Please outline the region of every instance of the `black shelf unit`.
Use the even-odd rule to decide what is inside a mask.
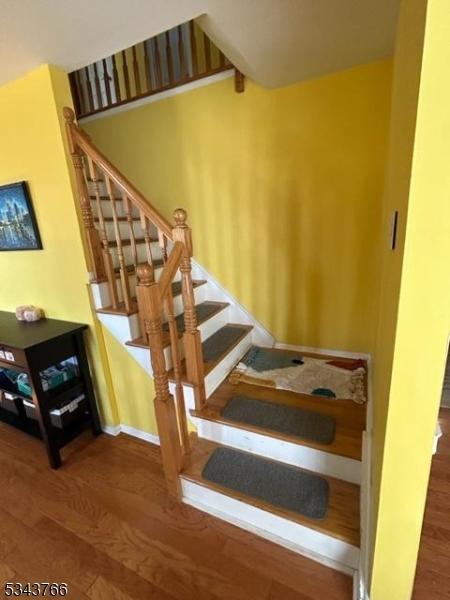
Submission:
[[[20,399],[17,403],[18,415],[0,406],[0,420],[44,442],[51,468],[58,468],[61,464],[60,450],[89,426],[96,436],[102,432],[82,333],[87,329],[86,325],[50,319],[46,319],[33,323],[18,322],[14,314],[0,311],[0,367],[27,373],[32,389],[32,395],[28,396],[19,390],[17,386],[4,377],[0,378],[0,391],[9,393]],[[74,356],[78,359],[79,375],[49,390],[43,390],[40,374],[43,370]],[[52,422],[50,412],[76,397],[84,395],[73,421],[68,426],[61,428],[55,426]],[[33,403],[36,419],[27,416],[21,399]]]

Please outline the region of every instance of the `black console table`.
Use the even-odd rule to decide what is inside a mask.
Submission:
[[[17,399],[17,412],[8,411],[0,404],[0,421],[5,422],[43,440],[45,445],[51,467],[57,469],[61,464],[60,449],[76,437],[87,427],[91,427],[95,436],[102,432],[83,338],[83,331],[87,329],[87,325],[51,319],[45,319],[30,323],[18,321],[13,313],[0,311],[0,367],[27,374],[31,390],[31,397],[23,394],[13,382],[10,386],[3,378],[0,384],[0,393],[14,394]],[[78,375],[51,389],[44,390],[40,372],[75,356],[78,363]],[[55,426],[52,422],[51,412],[74,399],[82,399],[68,426]],[[29,417],[21,400],[34,404],[34,418]]]

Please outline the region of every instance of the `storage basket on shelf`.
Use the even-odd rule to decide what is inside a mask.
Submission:
[[[57,408],[50,411],[51,424],[55,427],[61,429],[68,427],[80,417],[85,408],[85,398],[84,393],[74,398],[63,403]],[[37,418],[36,410],[34,404],[29,400],[24,400],[23,403],[25,410],[26,416],[31,419],[36,420]]]

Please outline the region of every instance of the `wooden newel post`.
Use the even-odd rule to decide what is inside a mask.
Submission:
[[[136,294],[141,335],[144,341],[149,342],[145,322],[149,318],[148,309],[148,289],[154,282],[154,274],[153,267],[147,263],[138,264],[136,271],[137,278],[136,287]]]
[[[149,264],[138,265],[137,272],[138,282],[137,291],[140,301],[139,310],[143,309],[145,331],[150,347],[151,359],[156,396],[154,400],[156,417],[160,441],[164,471],[169,493],[178,499],[182,498],[179,476],[182,466],[182,456],[176,411],[173,397],[170,393],[163,344],[162,313],[162,304],[158,284],[152,280],[152,270]]]
[[[186,225],[187,215],[185,209],[176,209],[173,214],[175,222],[175,226],[173,230],[173,240],[182,242],[184,246],[183,258],[181,259],[180,268],[182,284],[182,293],[184,309],[184,316],[185,330],[183,338],[185,353],[186,371],[187,377],[189,382],[194,385],[196,410],[200,410],[204,407],[206,400],[204,380],[203,357],[200,333],[197,328],[197,322],[194,291],[192,283],[191,270],[191,259],[193,252],[191,229]]]
[[[66,124],[66,130],[69,143],[69,147],[75,171],[77,187],[78,191],[88,250],[91,267],[90,279],[94,281],[101,281],[106,279],[101,243],[99,233],[95,226],[89,194],[85,180],[82,154],[78,150],[73,141],[72,134],[72,128],[75,127],[75,116],[73,110],[66,106],[63,111]]]

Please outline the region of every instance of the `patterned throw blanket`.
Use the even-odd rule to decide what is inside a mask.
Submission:
[[[366,401],[366,388],[365,383],[366,373],[365,364],[362,360],[346,361],[321,359],[297,355],[291,352],[253,346],[234,370],[230,377],[230,383],[242,382],[292,391],[305,394],[344,399],[350,399],[361,404]]]

